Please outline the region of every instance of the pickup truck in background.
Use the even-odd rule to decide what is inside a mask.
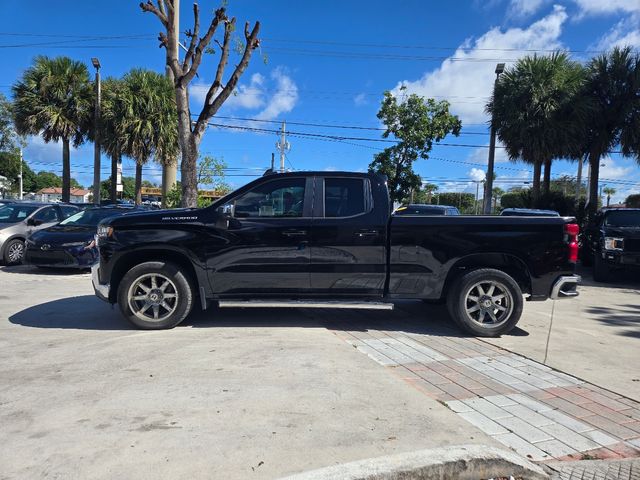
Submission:
[[[338,172],[299,172],[266,175],[223,197],[207,208],[154,211],[108,219],[98,225],[99,263],[92,268],[92,280],[96,294],[105,301],[118,304],[123,315],[140,329],[170,329],[184,320],[197,302],[204,310],[213,302],[222,307],[298,307],[392,309],[394,299],[420,299],[431,302],[446,301],[451,318],[466,332],[480,336],[495,336],[510,331],[520,319],[524,302],[577,296],[578,276],[574,275],[578,229],[574,219],[561,217],[435,216],[392,216],[386,177],[374,174]]]
[[[581,256],[583,265],[588,266],[593,265],[593,278],[599,282],[606,282],[612,280],[615,271],[635,269],[640,272],[640,209],[628,208],[604,208],[595,216],[593,220],[584,230],[581,241]]]

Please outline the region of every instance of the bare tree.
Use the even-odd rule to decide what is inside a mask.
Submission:
[[[185,35],[190,40],[183,62],[178,61],[178,41],[179,33],[174,21],[174,9],[180,4],[178,0],[148,0],[139,4],[143,12],[151,12],[159,19],[165,30],[160,32],[159,40],[166,53],[166,64],[173,74],[178,118],[178,129],[181,158],[182,207],[197,207],[197,162],[200,144],[207,127],[208,122],[216,113],[233,92],[241,76],[248,66],[253,50],[259,47],[258,33],[260,28],[260,22],[256,22],[251,30],[248,21],[245,25],[244,32],[245,41],[243,46],[240,60],[224,84],[223,77],[228,61],[232,38],[236,23],[235,17],[228,18],[225,6],[218,8],[206,32],[200,38],[200,19],[198,3],[193,4],[194,20],[193,30],[186,30]],[[188,86],[196,75],[202,61],[203,54],[214,50],[209,46],[218,28],[222,23],[224,30],[221,41],[214,40],[219,50],[220,56],[214,79],[206,95],[204,105],[196,120],[192,121],[189,103]]]

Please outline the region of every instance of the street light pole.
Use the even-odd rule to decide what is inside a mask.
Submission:
[[[94,127],[94,170],[93,193],[93,202],[96,206],[100,204],[100,165],[101,163],[100,134],[101,104],[101,95],[100,62],[98,58],[92,57],[91,61],[96,70],[95,83],[96,97]],[[115,181],[113,177],[111,181]]]
[[[492,195],[494,171],[495,149],[496,132],[494,118],[491,119],[490,138],[490,142],[487,173],[486,178],[484,197],[484,202],[483,213],[487,215],[491,213]],[[494,84],[494,97],[495,95],[495,91],[500,75],[504,71],[505,65],[504,63],[498,63],[495,70],[496,76]]]
[[[23,160],[23,153],[22,148],[20,148],[19,153],[19,163],[20,161],[19,170],[19,199],[23,201],[23,164],[22,166]]]

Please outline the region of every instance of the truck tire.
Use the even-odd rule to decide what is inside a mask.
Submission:
[[[594,256],[593,273],[593,277],[595,281],[605,283],[611,281],[611,273],[609,265],[598,255]]]
[[[137,265],[129,270],[122,279],[119,285],[117,297],[119,306],[123,316],[138,328],[150,330],[167,329],[173,328],[184,320],[191,311],[193,304],[193,289],[186,275],[175,264],[161,261],[149,261]]]
[[[494,337],[508,332],[515,327],[521,316],[523,307],[523,298],[521,289],[515,280],[505,272],[494,269],[483,268],[471,271],[457,278],[449,290],[447,297],[447,306],[450,315],[459,327],[466,332],[480,337]]]

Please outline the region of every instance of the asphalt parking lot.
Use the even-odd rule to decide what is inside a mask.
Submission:
[[[426,398],[419,386],[358,352],[360,337],[383,331],[416,333],[429,351],[430,343],[455,345],[457,334],[450,326],[442,307],[413,302],[400,303],[394,313],[333,312],[326,310],[215,310],[196,314],[183,325],[171,331],[145,332],[134,330],[112,308],[93,297],[89,275],[40,271],[25,266],[0,268],[0,419],[1,425],[0,478],[197,478],[275,478],[299,471],[391,453],[465,443],[508,444],[505,439],[467,421],[442,403],[458,397]],[[485,341],[461,338],[462,343],[479,355],[501,347],[540,362],[544,360],[553,307],[555,311],[545,364],[628,398],[640,399],[637,364],[640,333],[639,285],[628,279],[621,285],[595,286],[587,277],[578,300],[527,304],[519,328],[502,338]],[[633,411],[636,404],[626,399],[625,407]]]

